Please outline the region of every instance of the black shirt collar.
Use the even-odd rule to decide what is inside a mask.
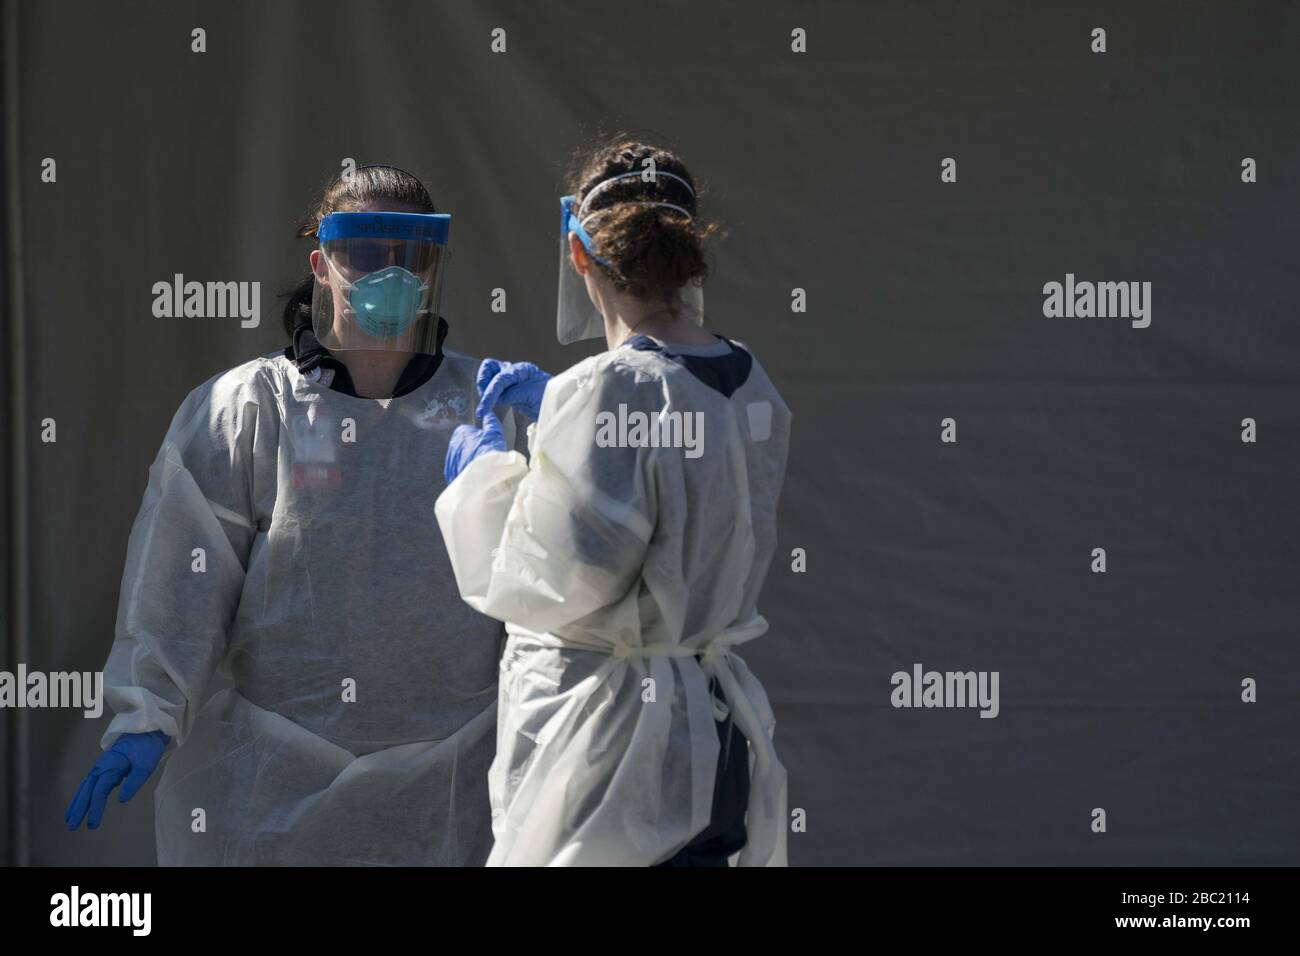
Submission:
[[[752,370],[753,358],[750,353],[723,336],[718,336],[719,340],[730,346],[730,353],[718,356],[703,356],[677,352],[669,345],[661,344],[643,334],[633,334],[622,344],[639,351],[652,351],[660,353],[666,358],[681,365],[704,384],[729,398],[748,380]]]
[[[355,390],[346,366],[321,344],[315,335],[310,319],[303,319],[294,329],[290,343],[284,350],[285,357],[294,362],[300,372],[304,374],[318,368],[334,371],[329,388],[356,398]],[[392,397],[399,397],[414,391],[431,379],[439,367],[443,358],[442,345],[450,328],[444,319],[439,315],[435,354],[414,353],[400,376]]]

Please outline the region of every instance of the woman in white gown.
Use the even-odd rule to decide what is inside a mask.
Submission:
[[[72,801],[66,823],[97,827],[113,787],[127,800],[166,757],[155,797],[158,863],[212,865],[483,864],[491,843],[486,777],[492,756],[502,626],[461,603],[432,511],[449,439],[457,422],[472,420],[477,361],[442,347],[448,327],[436,310],[449,224],[416,177],[393,167],[371,165],[332,185],[300,235],[312,239],[311,268],[285,308],[288,348],[220,373],[189,394],[167,431],[130,537],[115,639],[104,673],[107,700],[116,714],[102,739],[105,749]]]
[[[462,426],[453,437],[446,467],[450,483],[435,507],[463,598],[477,610],[506,622],[508,639],[501,665],[496,756],[489,776],[495,841],[488,865],[726,865],[783,865],[786,860],[786,775],[773,747],[774,719],[766,694],[735,648],[768,630],[755,605],[776,546],[776,510],[787,458],[790,414],[762,367],[745,347],[701,329],[703,260],[694,180],[677,155],[643,143],[621,139],[601,148],[583,161],[562,204],[559,338],[564,343],[603,335],[610,349],[550,379],[532,366],[486,360],[479,376],[481,428]],[[528,462],[497,437],[496,405],[532,416]]]

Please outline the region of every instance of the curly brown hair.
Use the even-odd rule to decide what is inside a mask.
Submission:
[[[597,213],[586,227],[595,244],[595,253],[610,264],[605,271],[617,290],[639,299],[665,302],[671,306],[684,285],[704,282],[710,270],[704,254],[704,241],[718,231],[717,224],[701,222],[697,216],[697,185],[681,158],[671,151],[620,133],[595,148],[579,151],[571,165],[567,191],[575,196],[585,218]],[[607,184],[588,198],[594,187],[616,176],[626,177]],[[685,215],[675,209],[651,203],[669,203],[689,213]],[[654,176],[650,178],[648,160],[653,161]]]

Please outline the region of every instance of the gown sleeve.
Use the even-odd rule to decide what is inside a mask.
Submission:
[[[476,458],[438,498],[435,509],[463,600],[482,613],[538,633],[555,631],[617,601],[637,582],[656,520],[655,448],[614,445],[620,410],[656,415],[663,405],[662,384],[616,364],[606,364],[583,376],[569,372],[549,383],[538,422],[532,428],[529,463],[517,452],[492,452]]]
[[[113,646],[104,669],[105,697],[115,716],[100,742],[106,747],[120,734],[160,730],[182,744],[226,649],[228,629],[237,609],[258,520],[254,507],[253,461],[260,436],[274,447],[276,430],[259,406],[253,377],[234,371],[221,374],[190,393],[174,417],[151,469],[143,501],[130,533]]]

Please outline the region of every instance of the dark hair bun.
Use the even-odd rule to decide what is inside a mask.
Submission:
[[[701,282],[707,277],[708,269],[703,250],[704,233],[691,219],[672,209],[658,206],[624,204],[612,207],[592,222],[597,253],[611,263],[611,279],[619,290],[639,299],[659,299],[669,297],[689,282]]]

